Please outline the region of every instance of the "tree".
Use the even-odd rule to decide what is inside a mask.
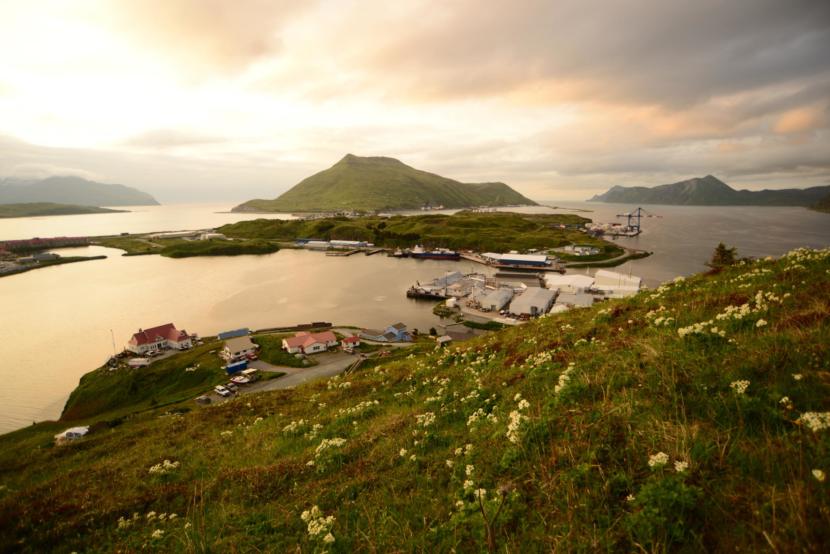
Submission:
[[[721,242],[715,249],[711,260],[707,265],[713,268],[718,269],[736,264],[737,259],[736,247],[727,248],[725,244]]]
[[[437,336],[437,331],[434,326],[429,329],[429,332],[430,336]]]

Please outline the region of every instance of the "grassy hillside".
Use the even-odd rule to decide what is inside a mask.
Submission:
[[[94,214],[101,213],[117,213],[124,212],[124,210],[116,210],[91,206],[84,206],[68,204],[62,204],[50,202],[38,202],[34,203],[0,204],[0,218],[7,218],[60,215]]]
[[[293,220],[287,221],[267,219],[240,222],[223,226],[218,230],[227,236],[250,239],[259,238],[289,240],[306,237],[322,239],[359,240],[370,241],[379,246],[394,247],[410,247],[418,243],[428,247],[440,247],[486,251],[526,250],[532,248],[551,248],[578,242],[600,246],[607,250],[606,255],[622,253],[619,248],[608,242],[590,237],[572,228],[562,230],[559,225],[580,226],[591,220],[570,214],[531,215],[499,212],[495,213],[461,212],[453,215],[440,215],[436,214],[385,218],[370,216],[350,219],[339,217],[311,220]]]
[[[102,246],[120,249],[125,251],[125,255],[147,255],[156,254],[173,258],[180,258],[202,256],[226,256],[266,254],[275,252],[279,250],[279,246],[271,241],[258,239],[252,240],[230,241],[222,239],[199,240],[167,239],[152,239],[144,237],[118,237],[97,238],[94,243]]]
[[[276,212],[310,212],[350,210],[367,211],[418,209],[424,206],[435,206],[442,205],[447,208],[458,208],[480,206],[535,205],[533,201],[526,198],[503,183],[463,183],[413,168],[393,158],[379,157],[360,157],[349,154],[332,167],[308,177],[274,200],[253,200],[236,207],[233,211]]]
[[[822,552],[830,542],[830,318],[830,251],[796,251],[786,257],[728,268],[716,275],[679,279],[654,291],[510,328],[443,351],[430,351],[341,378],[241,399],[179,415],[147,412],[64,448],[49,446],[56,425],[43,423],[0,438],[0,543],[9,550],[106,552],[148,550],[183,551],[477,552],[716,551]]]
[[[114,371],[105,366],[83,376],[78,386],[72,393],[66,403],[61,418],[65,421],[79,420],[107,413],[111,416],[123,414],[190,399],[215,385],[226,381],[226,376],[222,361],[216,353],[224,344],[220,341],[211,341],[170,358],[155,361],[148,367],[133,369],[123,365]]]

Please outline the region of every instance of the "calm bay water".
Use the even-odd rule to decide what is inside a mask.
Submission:
[[[271,255],[173,260],[156,256],[122,257],[120,251],[91,247],[61,250],[62,254],[109,255],[108,259],[53,267],[0,279],[0,379],[0,433],[44,419],[56,418],[81,375],[104,362],[113,349],[112,335],[119,350],[134,330],[172,321],[191,332],[207,335],[243,326],[258,328],[322,320],[377,328],[399,320],[424,330],[436,323],[429,304],[406,300],[404,290],[416,280],[427,280],[451,269],[472,270],[470,263],[400,260],[379,256],[328,257],[316,252],[285,250]],[[651,206],[648,211],[663,217],[643,219],[644,234],[634,239],[620,239],[621,244],[656,252],[653,257],[629,262],[616,270],[642,276],[650,287],[676,276],[699,272],[719,240],[738,247],[740,255],[779,255],[797,246],[830,247],[830,216],[799,208],[697,207]],[[204,228],[263,216],[215,213],[229,206],[158,206],[131,213],[0,220],[0,240],[36,236],[85,235]],[[597,221],[612,221],[633,207],[602,204],[556,203],[564,208],[593,210],[583,214]]]

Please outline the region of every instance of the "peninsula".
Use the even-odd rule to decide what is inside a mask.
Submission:
[[[49,202],[33,202],[31,203],[22,203],[0,204],[0,218],[10,218],[44,216],[88,214],[117,213],[122,213],[127,210],[118,210],[93,206],[87,206]]]
[[[394,158],[384,157],[362,157],[348,154],[330,168],[308,177],[274,200],[252,200],[235,207],[234,212],[370,212],[432,208],[467,208],[485,206],[536,205],[535,201],[530,200],[503,183],[464,183],[411,167]]]
[[[764,206],[798,206],[809,207],[830,194],[830,185],[800,189],[765,190],[758,191],[737,190],[711,175],[653,187],[632,187],[614,186],[605,193],[591,197],[590,202],[678,205],[727,206],[731,205]]]

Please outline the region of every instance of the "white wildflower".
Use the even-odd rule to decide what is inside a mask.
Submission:
[[[747,389],[751,382],[747,380],[738,380],[730,383],[730,387],[736,394],[741,395],[745,394]]]
[[[674,467],[676,472],[681,473],[685,472],[688,468],[689,465],[688,462],[678,460],[674,462]]]
[[[160,529],[155,529],[152,534],[151,537],[154,539],[160,539],[164,536],[164,531]]]
[[[820,469],[812,469],[812,474],[816,480],[820,482],[824,482],[826,477],[825,472]]]
[[[759,319],[756,323],[756,328],[758,328],[763,327],[767,325],[767,321],[763,319]]]
[[[668,463],[669,458],[668,455],[663,452],[659,452],[649,457],[648,465],[653,468],[657,467],[661,467]]]

